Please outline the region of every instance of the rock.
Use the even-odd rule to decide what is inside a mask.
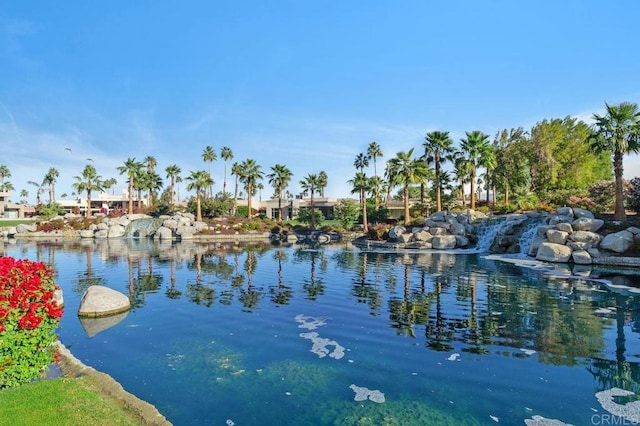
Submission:
[[[571,225],[572,225],[573,229],[577,231],[585,231],[596,232],[603,226],[604,222],[603,220],[583,217],[573,221]]]
[[[567,232],[556,230],[548,230],[546,235],[549,242],[556,244],[560,244],[564,245],[565,244],[567,240],[569,235]]]
[[[167,219],[162,223],[162,227],[168,228],[171,230],[176,230],[178,226],[178,221],[174,219]]]
[[[612,251],[618,253],[622,253],[629,249],[633,244],[633,234],[626,230],[624,230],[605,236],[600,243],[599,247],[602,249]]]
[[[586,243],[590,244],[594,246],[598,244],[601,240],[603,238],[598,234],[594,232],[588,231],[574,231],[569,237],[570,240],[581,243]]]
[[[585,250],[575,250],[577,251],[573,251],[572,256],[574,263],[579,264],[585,265],[590,264],[592,263],[592,259],[590,254]]]
[[[560,231],[567,232],[565,233],[571,234],[574,230],[571,224],[563,222],[556,225],[557,230]]]
[[[178,227],[176,231],[176,235],[180,236],[181,239],[187,239],[192,238],[195,233],[195,228],[190,226],[178,226]]]
[[[441,236],[448,235],[447,229],[443,227],[430,227],[429,230],[430,233],[435,236]]]
[[[433,238],[431,242],[434,249],[452,249],[456,247],[456,237],[452,235],[438,235]]]
[[[78,312],[78,316],[85,317],[97,317],[111,315],[127,311],[131,308],[129,298],[124,294],[104,286],[92,285],[87,288],[82,296]]]
[[[159,228],[158,229],[154,235],[154,239],[166,240],[170,240],[173,239],[173,231],[169,228],[164,226]]]
[[[470,243],[469,239],[466,236],[462,235],[455,235],[456,243],[456,247],[468,247]]]
[[[571,257],[572,253],[571,248],[564,245],[547,242],[544,242],[539,245],[536,257],[537,260],[552,262],[568,262]]]
[[[398,241],[402,243],[407,243],[413,240],[413,234],[407,233],[403,233],[405,234],[400,234],[397,238]]]
[[[573,216],[576,218],[583,218],[594,219],[594,217],[593,213],[587,210],[580,208],[575,207],[574,209],[573,207]]]
[[[16,232],[20,234],[25,233],[31,232],[35,232],[37,229],[37,225],[35,224],[18,224],[16,227]]]
[[[450,222],[450,226],[449,230],[453,235],[464,236],[465,234],[465,226],[461,224],[456,221]]]
[[[414,233],[414,240],[417,241],[425,242],[429,242],[433,239],[433,235],[429,232],[424,230],[425,229],[420,229],[419,231]]]
[[[124,236],[126,232],[126,228],[124,226],[120,225],[112,225],[114,226],[109,227],[108,234],[108,238],[115,238],[122,237]]]
[[[400,235],[406,232],[406,228],[403,226],[393,226],[389,231],[389,238],[392,239],[397,239],[399,235]]]
[[[106,230],[98,230],[98,231],[94,233],[94,238],[99,239],[107,238],[108,236],[108,230],[104,229]]]
[[[601,256],[601,255],[600,251],[596,248],[592,248],[594,247],[587,249],[587,251],[590,255],[593,258],[597,258]]]
[[[640,228],[636,227],[631,227],[627,228],[627,231],[632,233],[635,236],[640,235]]]
[[[78,233],[81,238],[93,238],[94,236],[94,232],[91,230],[80,230]]]
[[[561,208],[557,208],[556,213],[557,215],[564,216],[574,216],[573,209],[570,207],[559,207]]]
[[[535,257],[537,254],[538,249],[540,245],[541,244],[546,241],[544,237],[538,235],[536,236],[535,236],[529,248],[528,252],[528,256]]]

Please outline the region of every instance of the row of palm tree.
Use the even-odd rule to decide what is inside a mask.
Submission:
[[[376,159],[384,156],[377,142],[370,142],[366,153],[358,154],[353,163],[357,171],[355,177],[347,182],[353,187],[352,193],[359,193],[365,232],[367,228],[366,194],[372,194],[377,209],[380,201],[380,189],[386,186],[387,192],[385,203],[389,202],[391,189],[400,186],[404,202],[404,220],[407,225],[410,219],[409,210],[410,187],[420,184],[421,205],[424,205],[424,191],[428,180],[432,180],[435,197],[435,211],[442,211],[442,194],[446,187],[458,192],[464,206],[465,200],[464,188],[467,184],[470,190],[469,199],[469,208],[476,209],[477,186],[480,170],[484,170],[483,180],[485,185],[487,203],[490,199],[490,191],[493,191],[493,203],[496,198],[496,183],[500,181],[504,194],[505,203],[509,203],[509,176],[498,162],[508,160],[496,145],[490,142],[489,136],[478,130],[465,132],[465,138],[460,139],[460,150],[454,150],[452,139],[447,131],[434,131],[427,133],[423,144],[424,152],[419,156],[414,156],[414,149],[404,152],[399,152],[386,163],[385,180],[380,179],[377,174]],[[606,115],[593,114],[594,124],[587,142],[596,153],[608,152],[612,154],[615,179],[616,202],[615,213],[616,220],[625,220],[623,182],[623,157],[627,154],[640,152],[640,111],[637,104],[624,102],[618,105],[606,105]],[[374,165],[374,177],[367,177],[364,172],[371,159]],[[453,167],[452,173],[444,171],[442,165],[449,161]],[[452,175],[459,183],[456,187],[451,185]]]
[[[490,142],[489,136],[478,130],[467,132],[460,142],[459,149],[454,149],[454,142],[447,131],[436,130],[425,134],[422,155],[415,155],[415,148],[397,153],[387,161],[383,177],[378,175],[378,160],[384,156],[380,145],[374,141],[369,144],[366,151],[357,155],[353,164],[356,169],[355,177],[347,181],[352,187],[352,193],[358,194],[361,205],[364,226],[367,231],[367,194],[373,196],[376,209],[389,202],[391,191],[399,186],[404,204],[404,219],[406,224],[410,220],[409,203],[412,188],[419,184],[421,205],[425,206],[425,187],[431,181],[435,198],[435,211],[443,210],[443,193],[448,190],[457,194],[464,204],[466,199],[464,188],[469,185],[469,208],[476,209],[477,185],[482,171],[488,202],[492,189],[494,203],[496,198],[496,182],[499,182],[506,203],[508,202],[510,178],[502,166],[506,158],[500,147]],[[588,142],[595,151],[612,153],[616,193],[616,220],[624,219],[623,170],[623,157],[627,154],[640,152],[640,111],[637,104],[625,102],[618,105],[606,105],[606,115],[593,114],[594,122]],[[141,161],[129,157],[117,170],[126,177],[128,185],[128,212],[133,213],[135,191],[140,204],[143,190],[147,195],[146,205],[153,206],[159,190],[163,189],[163,178],[156,172],[157,161],[152,155]],[[231,165],[231,174],[235,176],[232,214],[237,213],[238,187],[242,184],[247,196],[247,216],[252,216],[252,198],[263,186],[261,182],[265,176],[260,165],[253,159],[249,158]],[[218,155],[211,145],[203,149],[202,158],[209,170],[189,171],[187,190],[194,191],[199,218],[201,199],[207,197],[212,198],[214,182],[211,173],[211,163],[217,160]],[[282,199],[291,197],[287,190],[294,175],[286,165],[275,164],[266,176],[274,191],[274,198],[278,198],[278,220],[282,220]],[[86,192],[89,203],[92,191],[104,190],[116,184],[115,179],[103,179],[92,164],[88,164],[72,186],[79,192]],[[316,194],[323,197],[328,178],[325,171],[309,174],[299,181],[304,193],[310,195],[310,206],[313,213]],[[41,182],[29,181],[37,190],[37,202],[41,203],[41,195],[48,189],[50,203],[55,199],[55,186],[60,173],[52,166]],[[176,163],[165,167],[166,178],[171,179],[167,191],[169,203],[172,207],[176,198],[176,185],[182,181],[181,169]],[[234,158],[230,147],[221,147],[220,156],[224,161],[224,178],[221,195],[227,196],[227,163]],[[0,165],[0,191],[13,190],[13,185],[5,180],[12,175],[6,165]],[[373,176],[367,176],[365,170],[368,166],[373,162]],[[448,162],[452,165],[452,171],[443,171],[443,165]],[[315,215],[311,214],[311,226],[315,227]],[[381,195],[386,189],[386,198]],[[26,197],[26,189],[21,194]]]

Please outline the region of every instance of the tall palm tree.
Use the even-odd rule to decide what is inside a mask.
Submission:
[[[7,178],[11,177],[11,173],[9,169],[6,165],[2,164],[4,165],[0,165],[0,188],[4,188],[4,182],[5,178]]]
[[[119,174],[127,176],[128,188],[128,213],[131,214],[133,213],[133,195],[135,182],[136,178],[142,170],[143,164],[139,162],[134,158],[128,158],[122,166],[117,167]]]
[[[212,146],[206,146],[202,154],[203,161],[207,163],[209,163],[209,174],[211,177],[211,164],[212,162],[217,160],[217,155],[215,151]],[[212,182],[210,187],[209,188],[209,197],[212,198],[213,196],[213,182]]]
[[[497,162],[496,151],[495,146],[491,144],[487,144],[487,148],[482,151],[480,158],[480,165],[485,167],[486,199],[487,205],[489,205],[490,195],[490,190],[492,186],[494,187],[493,196],[493,204],[495,207],[495,180],[493,174],[494,171],[497,166]]]
[[[398,152],[394,158],[390,159],[388,163],[389,169],[390,182],[396,185],[401,185],[403,189],[404,209],[404,224],[408,226],[410,222],[409,199],[409,186],[413,184],[424,182],[428,174],[428,167],[427,163],[419,159],[413,158],[413,148],[406,152]]]
[[[470,174],[470,164],[462,151],[456,151],[452,157],[452,161],[454,165],[454,172],[455,178],[460,182],[459,189],[458,187],[463,208],[466,204],[465,197],[464,187]]]
[[[467,138],[461,139],[461,149],[464,153],[467,160],[470,173],[469,177],[470,181],[470,208],[475,210],[476,198],[475,187],[477,175],[477,170],[481,165],[481,159],[485,151],[490,147],[489,136],[478,130],[470,132],[465,132]]]
[[[623,159],[625,154],[640,153],[640,111],[636,103],[624,102],[617,105],[610,105],[605,102],[606,114],[602,116],[594,113],[592,117],[595,121],[589,141],[593,149],[598,153],[611,152],[613,156],[613,164],[615,179],[615,206],[614,219],[620,221],[626,220],[624,200]]]
[[[257,164],[255,160],[251,159],[246,159],[240,164],[241,173],[239,177],[240,180],[244,185],[245,190],[247,194],[248,200],[247,207],[248,205],[248,218],[252,218],[252,197],[255,193],[258,181],[263,178],[263,172],[260,170],[261,166]]]
[[[48,185],[49,191],[49,205],[55,200],[55,184],[59,176],[59,172],[55,167],[51,167],[46,174],[43,180],[42,185]]]
[[[170,179],[169,196],[170,194],[170,206],[173,207],[175,198],[175,192],[174,192],[176,180],[181,173],[181,168],[177,164],[173,164],[166,167],[165,171],[166,173],[166,177]]]
[[[27,199],[29,194],[27,190],[26,189],[22,189],[20,192],[20,196],[22,200],[26,202],[26,198]]]
[[[272,173],[268,174],[267,176],[269,183],[273,186],[275,191],[278,196],[278,221],[281,222],[282,220],[282,208],[281,204],[283,192],[287,187],[293,175],[290,169],[281,164],[277,164],[271,167]]]
[[[364,168],[369,166],[369,158],[367,154],[363,153],[359,153],[356,157],[354,161],[354,166],[358,171],[363,172],[364,172]]]
[[[37,188],[36,197],[36,204],[38,205],[42,204],[42,202],[41,197],[44,191],[44,189],[43,184],[33,181],[27,181],[27,184],[33,185]],[[2,191],[8,191],[9,189],[5,188],[8,182],[3,185]]]
[[[441,164],[448,158],[445,156],[453,151],[453,142],[449,135],[449,131],[433,131],[426,134],[425,141],[422,146],[425,148],[425,160],[432,157],[435,170],[436,210],[438,212],[442,210],[442,203],[441,199],[442,195],[441,168]]]
[[[144,163],[147,167],[147,171],[150,172],[154,172],[157,165],[157,160],[152,156],[146,156],[144,160]]]
[[[109,178],[104,181],[104,185],[103,186],[105,190],[107,190],[113,187],[117,184],[117,180],[114,178]],[[63,196],[65,195],[64,193]]]
[[[233,215],[236,215],[237,211],[237,204],[238,194],[239,180],[242,173],[242,169],[240,164],[236,162],[235,161],[232,165],[231,173],[235,176],[234,196],[233,211]]]
[[[376,183],[378,182],[377,168],[376,159],[383,157],[383,153],[379,145],[376,141],[372,141],[369,145],[367,149],[367,156],[373,160],[374,172],[374,178],[376,179],[371,182],[374,183],[374,194],[375,204],[376,210],[379,206],[379,187]]]
[[[227,161],[233,159],[233,154],[232,150],[228,147],[227,148],[226,146],[221,148],[220,156],[224,161],[224,169],[223,190],[223,194],[226,194],[226,189],[227,165]]]
[[[76,182],[72,185],[79,193],[87,191],[87,206],[85,214],[86,218],[91,216],[91,195],[93,190],[100,191],[104,191],[104,183],[102,176],[98,175],[94,165],[87,164],[84,168],[80,176],[75,176]]]
[[[368,220],[367,216],[366,195],[367,192],[370,188],[370,180],[364,172],[356,172],[355,177],[347,181],[353,188],[351,193],[358,193],[359,195],[361,207],[363,222],[363,230],[365,233],[368,232]]]
[[[187,182],[188,180],[187,189],[188,191],[194,190],[196,194],[196,220],[201,223],[202,217],[201,202],[203,191],[206,191],[206,188],[210,185],[211,177],[208,172],[203,170],[197,171],[191,171],[190,175],[186,177]]]
[[[318,173],[319,184],[318,188],[320,195],[321,198],[325,198],[325,188],[327,187],[328,183],[328,177],[327,173],[323,170]]]
[[[318,174],[308,174],[304,179],[299,182],[303,190],[310,193],[311,222],[310,226],[313,231],[315,228],[315,224],[316,220],[315,216],[314,199],[314,195],[319,187],[320,180]]]
[[[154,171],[147,171],[144,176],[145,188],[147,191],[147,203],[149,207],[153,207],[154,203],[155,194],[163,187],[163,181],[159,174]]]

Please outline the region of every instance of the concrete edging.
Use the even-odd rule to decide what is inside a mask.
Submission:
[[[102,392],[114,398],[120,402],[128,409],[140,418],[142,424],[163,426],[172,425],[156,408],[156,407],[128,392],[116,381],[110,376],[85,365],[72,354],[60,341],[56,341],[53,345],[58,352],[60,359],[58,363],[64,377],[76,378],[84,376],[90,376],[100,383]]]

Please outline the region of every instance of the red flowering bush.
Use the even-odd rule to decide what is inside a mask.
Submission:
[[[38,378],[54,360],[56,355],[51,345],[57,337],[55,333],[63,313],[63,308],[54,297],[55,291],[59,289],[54,280],[54,271],[41,262],[32,262],[28,260],[16,260],[10,257],[0,257],[0,389],[26,383]]]

